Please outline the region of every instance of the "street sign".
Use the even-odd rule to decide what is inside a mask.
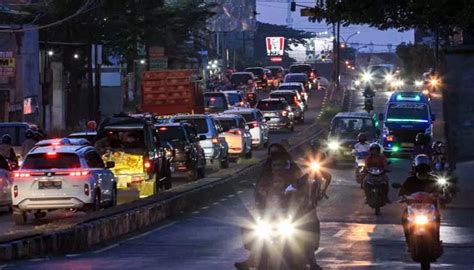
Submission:
[[[12,51],[0,51],[0,77],[13,77],[15,74],[15,69],[16,63],[14,55]]]
[[[165,56],[157,58],[151,59],[150,60],[150,70],[160,70],[167,69],[168,67],[168,57]]]
[[[267,55],[270,56],[283,56],[284,54],[284,48],[285,38],[283,37],[267,37],[266,40]]]

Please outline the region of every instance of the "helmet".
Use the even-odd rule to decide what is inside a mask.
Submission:
[[[430,158],[427,155],[423,154],[419,154],[421,155],[417,155],[414,160],[414,168],[416,173],[425,174],[431,171],[431,162]]]
[[[365,143],[367,141],[367,137],[365,133],[359,133],[357,137],[358,142],[363,143]]]
[[[440,141],[436,141],[432,143],[432,148],[434,153],[437,154],[441,155],[446,154],[446,147],[444,143]]]
[[[34,135],[35,135],[33,130],[31,129],[27,129],[25,132],[25,138],[26,138],[30,139],[34,137]]]
[[[12,139],[10,135],[8,134],[6,134],[2,136],[2,140],[1,138],[3,144],[10,144],[12,143]]]
[[[430,140],[430,136],[420,132],[420,133],[417,134],[415,139],[415,143],[420,145],[424,145],[429,144]]]
[[[374,152],[381,153],[381,146],[377,143],[373,143],[371,144],[370,144],[369,148],[369,152],[372,153]]]

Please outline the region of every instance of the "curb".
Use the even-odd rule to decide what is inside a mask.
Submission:
[[[161,200],[157,197],[139,202],[135,205],[121,207],[100,213],[106,216],[92,216],[69,228],[40,234],[25,236],[24,238],[11,240],[0,244],[0,261],[9,261],[76,253],[91,249],[130,234],[145,230],[162,222],[171,217],[177,216],[188,210],[193,209],[211,200],[216,197],[220,197],[234,191],[236,186],[241,178],[254,179],[266,161],[262,160],[255,164],[237,171],[234,175],[228,176],[212,181],[212,179],[198,187],[179,193],[166,196]],[[309,141],[323,132],[320,128],[311,133],[318,125],[312,124],[302,131],[302,136],[294,136],[295,144],[288,147],[291,154],[301,151],[301,147]]]

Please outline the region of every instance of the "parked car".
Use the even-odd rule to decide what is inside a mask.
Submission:
[[[187,173],[188,181],[193,181],[199,178],[203,178],[205,175],[206,162],[205,155],[203,148],[201,147],[199,137],[194,127],[189,124],[184,124],[176,123],[174,124],[164,124],[156,125],[161,143],[162,145],[171,144],[173,148],[174,152],[172,163],[173,168],[177,171]]]
[[[268,80],[267,75],[265,72],[264,68],[260,67],[250,67],[245,69],[246,72],[252,72],[255,77],[255,81],[257,85],[257,89],[264,90],[268,89]]]
[[[243,91],[235,90],[227,90],[223,91],[227,96],[231,106],[236,107],[242,107],[246,108],[250,107],[249,103],[246,100]]]
[[[13,174],[9,165],[8,161],[2,156],[0,156],[0,207],[7,207],[11,209],[12,203],[12,194],[11,190],[13,181]]]
[[[278,90],[294,90],[298,92],[301,97],[303,104],[304,102],[305,108],[306,110],[308,106],[309,93],[311,92],[305,90],[304,85],[301,83],[296,82],[294,83],[284,83],[280,84]]]
[[[83,139],[60,139],[40,141],[26,156],[21,168],[14,173],[15,180],[12,189],[13,220],[18,226],[27,223],[27,212],[33,212],[36,218],[44,217],[48,211],[60,209],[73,209],[89,211],[95,211],[105,206],[115,206],[117,202],[117,182],[111,170],[116,164],[111,160],[105,164],[96,149]]]
[[[228,96],[225,92],[206,92],[208,93],[204,93],[204,102],[205,112],[210,113],[215,113],[222,112],[231,108],[232,108]]]
[[[252,138],[249,127],[247,125],[245,119],[241,115],[225,114],[220,114],[213,117],[218,120],[223,129],[225,138],[229,145],[229,155],[238,158],[242,157],[247,158],[252,158]]]
[[[238,90],[242,90],[246,92],[255,92],[257,88],[256,79],[253,73],[251,72],[236,72],[231,75],[230,80],[232,87]]]
[[[220,125],[212,116],[203,114],[197,114],[193,115],[180,115],[176,116],[171,119],[171,123],[189,123],[195,128],[199,137],[201,146],[204,150],[206,159],[209,164],[219,164],[219,168],[228,168],[229,166],[228,145],[223,134],[222,128]]]
[[[95,139],[97,135],[97,132],[95,131],[85,131],[83,132],[78,132],[68,135],[68,138],[75,139],[85,139],[88,141],[93,145],[95,143]]]
[[[284,98],[267,98],[269,99],[264,99],[258,102],[257,108],[262,111],[270,130],[281,130],[286,129],[291,132],[294,131],[294,125],[295,127],[294,119],[294,115],[289,105]]]
[[[102,157],[106,161],[114,161],[116,166],[113,171],[117,178],[117,189],[138,189],[141,198],[158,193],[160,188],[170,189],[172,185],[171,169],[170,164],[170,156],[166,154],[166,147],[160,144],[157,131],[153,124],[149,121],[142,118],[135,118],[124,114],[120,114],[105,119],[99,126],[95,145]]]
[[[234,108],[236,109],[226,111],[223,113],[228,114],[235,114],[243,116],[250,130],[252,137],[252,146],[255,148],[261,147],[259,146],[267,147],[269,143],[269,129],[261,111],[257,109],[253,108]]]
[[[281,98],[285,99],[289,106],[294,116],[294,117],[298,122],[303,123],[304,121],[304,111],[305,105],[301,99],[298,92],[297,91],[287,90],[279,90],[271,92],[270,97],[270,98],[274,98],[278,99]]]

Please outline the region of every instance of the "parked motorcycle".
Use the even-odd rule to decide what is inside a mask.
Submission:
[[[406,227],[408,230],[408,238],[407,240],[409,251],[413,260],[420,263],[422,269],[430,269],[430,264],[442,255],[443,252],[442,241],[440,241],[440,214],[438,208],[438,196],[424,192],[418,192],[401,198],[400,202],[407,205],[406,213],[404,218],[406,221]],[[393,184],[393,188],[401,188],[401,184]]]
[[[365,185],[367,198],[367,202],[370,207],[375,209],[375,215],[380,215],[380,208],[386,205],[386,197],[385,192],[388,187],[388,184],[386,174],[388,172],[380,168],[374,168],[367,168],[367,175],[365,181]]]

